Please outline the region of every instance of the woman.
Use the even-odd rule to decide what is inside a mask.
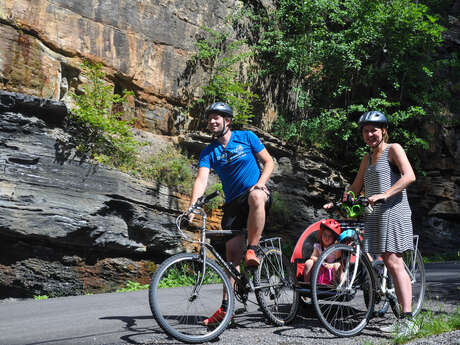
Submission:
[[[365,194],[374,208],[372,214],[366,216],[364,249],[372,254],[382,254],[384,262],[392,276],[397,297],[403,313],[398,323],[382,330],[408,335],[417,331],[412,315],[412,290],[410,278],[405,269],[402,254],[408,250],[413,250],[413,234],[410,207],[407,198],[406,187],[415,181],[415,175],[403,148],[397,143],[388,144],[387,119],[384,114],[378,111],[370,111],[361,116],[358,123],[365,143],[369,146],[370,150],[362,159],[359,170],[349,190],[358,196],[364,186]],[[344,195],[345,202],[348,190]],[[384,203],[377,203],[380,199]]]

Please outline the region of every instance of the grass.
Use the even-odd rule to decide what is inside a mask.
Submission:
[[[181,267],[177,268],[173,268],[168,271],[167,275],[162,278],[158,285],[159,288],[167,288],[185,286],[192,286],[196,283],[197,279],[196,272],[193,267],[187,266],[190,264],[186,263]],[[206,276],[204,277],[203,284],[213,284],[222,282],[219,276],[212,270],[206,270]]]
[[[37,295],[33,297],[35,298],[33,299],[38,300],[42,300],[47,299],[50,297],[46,295]]]
[[[420,326],[419,331],[412,337],[394,336],[392,343],[395,344],[403,344],[415,338],[424,338],[430,336],[448,332],[460,329],[460,307],[458,307],[454,313],[450,314],[442,312],[435,313],[431,310],[424,312],[417,316],[416,321]]]
[[[449,252],[436,255],[427,257],[424,256],[423,259],[424,263],[444,262],[449,261],[460,261],[460,251],[456,251],[458,252]]]
[[[128,281],[126,284],[126,286],[122,288],[116,290],[116,292],[130,292],[135,291],[148,289],[149,288],[149,284],[145,284],[143,285],[138,282]]]

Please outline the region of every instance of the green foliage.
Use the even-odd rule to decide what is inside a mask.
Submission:
[[[185,272],[192,272],[196,271],[192,267],[188,267],[189,264],[185,264],[180,270],[173,270],[175,269],[168,270],[168,275],[163,277],[157,286],[160,288],[165,288],[185,286],[191,286],[195,285],[196,281],[196,276],[191,274],[185,274]],[[212,270],[208,270],[206,275],[203,281],[203,284],[214,284],[221,283],[221,280],[217,274]]]
[[[136,165],[131,167],[131,173],[144,179],[157,182],[172,187],[174,187],[184,192],[189,193],[193,184],[194,174],[192,169],[193,163],[191,160],[178,149],[173,146],[168,146],[168,147],[144,160],[138,160]]]
[[[399,141],[408,151],[408,155],[416,161],[427,146],[428,134],[423,131],[425,121],[435,121],[435,115],[444,102],[451,101],[451,91],[447,89],[442,74],[456,75],[458,60],[456,56],[446,59],[436,59],[436,49],[441,46],[444,28],[440,25],[438,17],[431,9],[445,9],[439,1],[375,0],[315,1],[279,0],[268,11],[262,12],[248,4],[236,18],[244,18],[251,21],[246,33],[251,39],[253,52],[260,76],[273,80],[278,80],[279,95],[278,99],[279,115],[274,127],[275,133],[296,144],[308,144],[328,153],[331,158],[347,160],[363,154],[361,135],[354,124],[362,112],[368,110],[381,110],[388,114],[391,122],[390,133],[393,141]],[[258,27],[257,32],[250,27]],[[444,122],[442,117],[436,120]]]
[[[460,308],[457,308],[454,313],[450,314],[443,312],[434,312],[430,310],[423,312],[417,316],[416,321],[420,327],[419,331],[413,337],[399,336],[395,336],[392,341],[393,344],[403,344],[414,338],[424,338],[433,335],[439,334],[456,330],[460,329]]]
[[[456,252],[446,252],[427,257],[423,256],[423,262],[426,263],[438,262],[455,261],[460,261],[460,250]]]
[[[116,292],[130,292],[135,291],[148,289],[149,288],[149,284],[145,284],[143,285],[138,282],[135,282],[128,280],[125,287],[121,288],[116,290]]]
[[[231,41],[228,37],[228,32],[220,32],[206,27],[202,28],[208,33],[208,38],[199,40],[196,44],[197,52],[193,59],[197,63],[201,64],[208,72],[210,76],[209,83],[203,86],[203,96],[194,103],[200,108],[216,101],[223,101],[229,104],[234,110],[233,124],[247,124],[253,116],[253,103],[258,99],[258,95],[250,91],[249,84],[243,81],[238,70],[242,65],[251,55],[251,51],[244,51],[245,41],[241,40]]]
[[[33,299],[38,300],[42,300],[47,299],[50,297],[46,295],[37,295],[33,297],[35,298]]]
[[[121,120],[121,113],[112,111],[114,105],[123,105],[127,103],[129,97],[132,93],[125,90],[122,95],[114,93],[114,86],[105,82],[104,80],[106,76],[100,63],[95,64],[85,61],[81,66],[84,77],[87,81],[82,87],[82,94],[72,93],[72,97],[76,105],[72,108],[72,118],[80,124],[80,136],[77,148],[80,155],[85,156],[104,164],[116,167],[122,167],[128,165],[132,165],[136,157],[136,150],[139,144],[133,137],[132,129],[128,122]]]
[[[205,210],[209,212],[223,205],[224,201],[222,185],[220,182],[217,183],[207,188],[205,195],[210,194],[218,190],[220,193],[219,195],[211,200],[207,203],[205,205]]]

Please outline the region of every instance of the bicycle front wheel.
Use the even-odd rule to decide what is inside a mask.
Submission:
[[[163,262],[155,272],[149,287],[149,301],[151,310],[156,321],[166,333],[180,341],[188,343],[198,343],[210,341],[216,338],[224,331],[232,319],[234,307],[234,296],[229,279],[222,269],[213,260],[207,259],[205,271],[203,274],[203,260],[196,254],[180,254],[172,257]],[[228,303],[223,320],[215,326],[205,326],[203,321],[212,315],[221,307],[224,291],[228,297]]]
[[[312,278],[312,300],[318,317],[322,323],[329,331],[335,335],[343,337],[356,335],[366,326],[373,313],[375,298],[375,279],[373,274],[371,265],[365,254],[361,252],[358,261],[355,248],[342,244],[337,244],[330,247],[322,253],[313,267]],[[341,255],[338,261],[337,270],[335,270],[333,280],[328,284],[319,284],[318,279],[321,267],[327,262],[327,256],[337,257],[337,253]],[[358,262],[358,267],[354,276],[356,262]]]
[[[273,248],[266,249],[254,277],[255,293],[258,303],[267,319],[274,324],[280,326],[285,325],[292,321],[296,315],[298,304],[298,297],[295,288],[295,278],[288,259],[283,255],[279,249]]]
[[[417,252],[411,251],[406,251],[402,256],[404,263],[406,271],[410,277],[412,289],[412,313],[415,317],[421,310],[425,294],[426,287],[425,272],[423,261],[422,257],[418,249]],[[395,316],[399,318],[402,311],[399,304],[396,300],[390,300],[390,304],[392,309]]]

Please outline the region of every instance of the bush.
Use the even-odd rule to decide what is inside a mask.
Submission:
[[[76,105],[71,109],[71,117],[78,127],[78,138],[73,138],[76,142],[78,154],[82,157],[87,157],[103,164],[119,168],[134,165],[136,158],[136,151],[140,143],[134,139],[131,127],[129,123],[121,119],[122,113],[112,111],[115,104],[124,105],[128,102],[128,98],[133,93],[124,90],[122,95],[114,93],[114,86],[104,81],[106,76],[100,63],[94,64],[85,60],[81,66],[83,75],[87,82],[82,87],[82,94],[70,93]]]

